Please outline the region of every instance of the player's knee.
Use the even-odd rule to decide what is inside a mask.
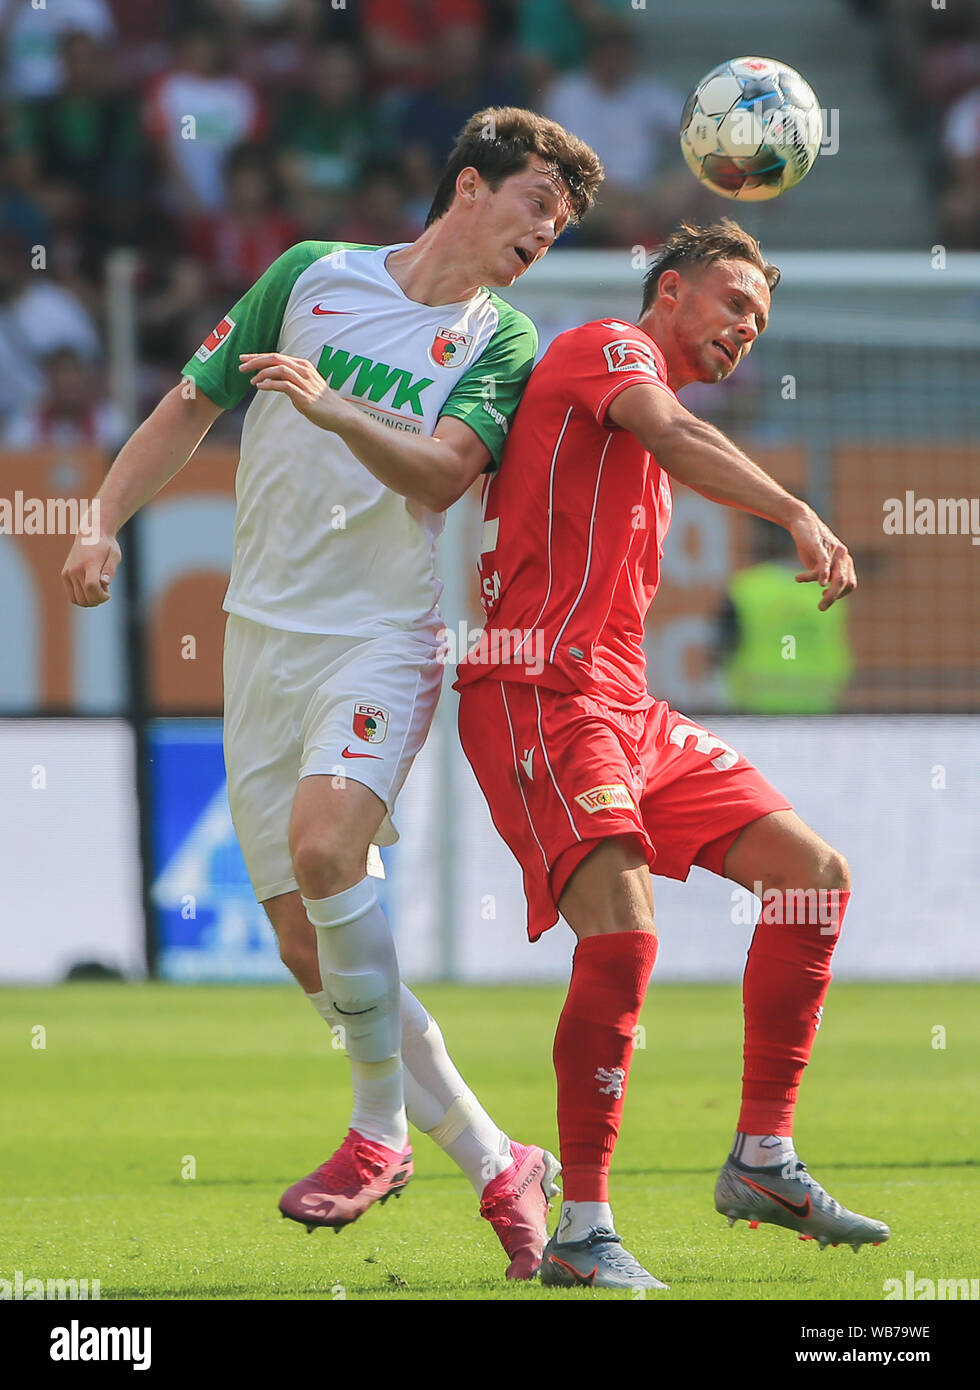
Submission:
[[[652,911],[639,904],[610,905],[608,912],[598,914],[587,922],[573,927],[579,938],[592,935],[601,935],[633,931],[644,931],[655,934],[655,925]]]
[[[814,835],[812,840],[785,856],[782,862],[775,865],[762,878],[766,892],[778,892],[813,890],[827,890],[848,891],[851,884],[848,862],[843,854]]]
[[[278,936],[279,955],[283,963],[295,978],[305,987],[305,981],[317,976],[319,970],[315,936],[311,933],[309,937],[301,939],[295,936],[282,934]]]
[[[848,862],[845,856],[831,846],[824,846],[816,868],[814,887],[826,890],[850,891],[851,881]]]
[[[306,898],[321,898],[339,892],[357,882],[365,873],[365,855],[358,856],[349,845],[343,846],[324,835],[307,833],[299,836],[291,843],[290,848],[294,872],[301,891]]]

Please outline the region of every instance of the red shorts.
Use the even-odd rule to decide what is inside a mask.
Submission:
[[[585,695],[560,693],[534,685],[486,678],[460,690],[459,727],[462,746],[488,802],[493,822],[521,865],[528,908],[528,936],[534,941],[558,920],[557,903],[574,869],[602,838],[633,833],[642,841],[652,873],[684,881],[695,864],[721,875],[726,851],[741,828],[769,812],[790,808],[790,803],[747,761],[722,740],[661,702],[638,714],[614,710]]]

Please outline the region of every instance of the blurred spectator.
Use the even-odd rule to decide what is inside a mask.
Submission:
[[[943,235],[948,245],[960,249],[974,249],[980,247],[980,84],[958,100],[947,114],[943,131],[943,150],[946,157],[949,177],[948,186],[942,201]]]
[[[853,670],[845,604],[839,603],[821,613],[812,586],[798,585],[793,577],[800,567],[793,544],[784,528],[754,515],[746,521],[751,528],[752,564],[734,574],[719,619],[718,648],[733,709],[748,714],[829,714],[837,711]]]
[[[29,136],[39,155],[44,176],[71,184],[77,192],[97,198],[114,189],[127,176],[131,176],[131,164],[139,150],[138,116],[132,105],[116,97],[109,89],[104,51],[90,35],[75,30],[65,35],[61,47],[64,77],[61,87],[54,95],[25,105],[22,112]]]
[[[178,9],[176,0],[111,0],[118,35],[113,45],[115,86],[120,90],[137,96],[149,79],[166,70],[171,60],[173,36],[182,30],[185,18]]]
[[[513,83],[487,69],[485,37],[479,28],[455,25],[434,34],[431,47],[437,77],[409,98],[397,121],[401,157],[410,189],[417,200],[416,211],[424,221],[438,177],[450,153],[458,133],[473,112],[486,107],[518,104],[518,96]]]
[[[40,179],[36,156],[30,147],[22,145],[10,149],[0,160],[0,226],[24,246],[45,245],[49,243],[51,232],[50,198]]]
[[[635,39],[621,21],[607,19],[593,30],[593,45],[586,68],[568,73],[554,83],[542,107],[545,113],[591,145],[601,157],[607,174],[594,209],[578,234],[582,244],[610,246],[650,245],[662,239],[680,218],[711,214],[710,197],[687,172],[679,155],[677,131],[683,100],[671,87],[636,71]]]
[[[0,239],[0,415],[32,406],[40,399],[44,384],[41,361],[57,348],[71,347],[86,361],[95,362],[99,357],[99,341],[94,322],[80,301],[54,279],[50,271],[32,269],[28,249],[9,235]]]
[[[882,24],[880,67],[883,83],[891,99],[900,107],[915,131],[930,141],[942,112],[978,78],[980,56],[980,0],[957,0],[949,5],[925,4],[920,0],[880,0],[872,7]]]
[[[623,6],[615,0],[519,0],[517,38],[531,106],[538,107],[557,74],[582,67],[588,55],[589,30],[613,14],[621,14]]]
[[[244,145],[231,152],[225,163],[225,206],[220,212],[192,219],[187,225],[185,248],[202,268],[207,278],[209,292],[223,296],[231,303],[238,299],[284,251],[301,238],[299,224],[279,210],[280,196],[270,157],[261,147]]]
[[[210,0],[211,9],[222,17],[230,25],[269,24],[289,18],[299,9],[309,12],[311,7],[308,0],[281,0]]]
[[[118,447],[123,436],[123,423],[117,408],[106,398],[100,375],[85,358],[71,347],[61,347],[43,357],[44,383],[42,396],[34,407],[14,411],[4,422],[0,442],[8,449],[25,449],[52,446],[94,445],[109,450]]]
[[[573,245],[612,247],[653,247],[664,240],[679,220],[685,217],[709,221],[714,210],[709,204],[709,196],[699,190],[684,170],[678,170],[675,176],[642,190],[618,184],[604,184],[600,190],[595,207],[581,227],[573,229],[574,243],[565,232],[559,245]],[[695,210],[703,206],[703,215]]]
[[[211,11],[221,17],[236,71],[268,95],[293,90],[303,79],[311,51],[327,37],[342,40],[351,35],[356,24],[346,4],[337,8],[328,0],[209,0]]]
[[[642,191],[659,172],[668,154],[676,152],[679,115],[684,99],[670,87],[635,69],[635,46],[628,30],[617,22],[607,22],[593,30],[593,44],[586,68],[568,73],[553,84],[544,104],[544,113],[593,147],[604,163],[607,183]]]
[[[174,70],[152,83],[145,102],[145,122],[158,154],[165,178],[164,203],[169,210],[184,214],[216,209],[222,201],[222,162],[232,147],[261,135],[264,117],[260,100],[252,85],[235,75],[218,71],[222,51],[218,31],[199,25],[184,32],[178,44]]]
[[[347,215],[334,234],[338,240],[371,245],[386,245],[411,241],[421,232],[421,224],[417,219],[413,220],[405,210],[405,186],[400,166],[394,163],[379,163],[368,167],[364,173],[351,201]]]
[[[142,138],[135,103],[109,90],[105,52],[91,36],[82,32],[69,32],[62,41],[64,84],[58,94],[22,105],[21,115],[24,137],[36,152],[41,172],[53,192],[61,194],[60,217],[70,222],[82,249],[79,256],[93,275],[107,247],[124,237],[134,224],[144,191]]]
[[[56,0],[36,9],[29,0],[0,0],[0,49],[5,49],[6,61],[3,82],[4,93],[15,98],[30,99],[51,96],[59,89],[63,80],[62,57],[59,46],[64,35],[70,32],[83,32],[99,42],[107,43],[115,37],[115,24],[107,0]]]
[[[140,267],[137,285],[137,304],[140,358],[146,369],[140,392],[146,397],[158,399],[173,383],[175,368],[191,354],[185,351],[188,321],[199,313],[207,322],[191,347],[192,352],[231,305],[223,301],[219,313],[209,300],[210,289],[204,268],[186,252],[182,243],[183,228],[166,217],[153,217],[142,231],[139,241]]]
[[[366,162],[374,155],[375,131],[371,105],[365,96],[363,59],[351,45],[340,43],[318,45],[312,56],[308,79],[301,90],[281,104],[274,126],[274,146],[280,153],[279,167],[288,186],[295,189],[304,185],[319,191],[335,192],[354,187]]]
[[[925,100],[943,112],[980,80],[980,43],[975,26],[965,24],[961,35],[930,44],[923,55],[919,84],[919,92]]]
[[[368,58],[372,85],[376,91],[411,90],[438,79],[440,75],[432,59],[432,38],[448,27],[465,26],[487,33],[489,16],[483,0],[361,0],[362,32]]]

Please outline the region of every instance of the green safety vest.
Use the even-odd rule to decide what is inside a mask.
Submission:
[[[748,713],[771,714],[819,714],[835,712],[852,671],[852,660],[846,632],[846,613],[840,601],[825,612],[817,611],[818,591],[814,584],[796,584],[792,567],[769,561],[736,573],[729,590],[738,622],[738,645],[725,671],[734,709]]]

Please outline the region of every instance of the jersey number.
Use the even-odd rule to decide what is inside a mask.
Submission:
[[[493,606],[500,597],[500,576],[497,570],[492,575],[482,579],[483,604],[486,610]]]
[[[680,724],[671,729],[668,742],[684,749],[690,736],[695,736],[697,751],[705,755],[716,749],[722,750],[718,756],[711,759],[713,766],[719,770],[726,770],[731,767],[738,761],[739,755],[732,747],[716,736],[694,726]]]

